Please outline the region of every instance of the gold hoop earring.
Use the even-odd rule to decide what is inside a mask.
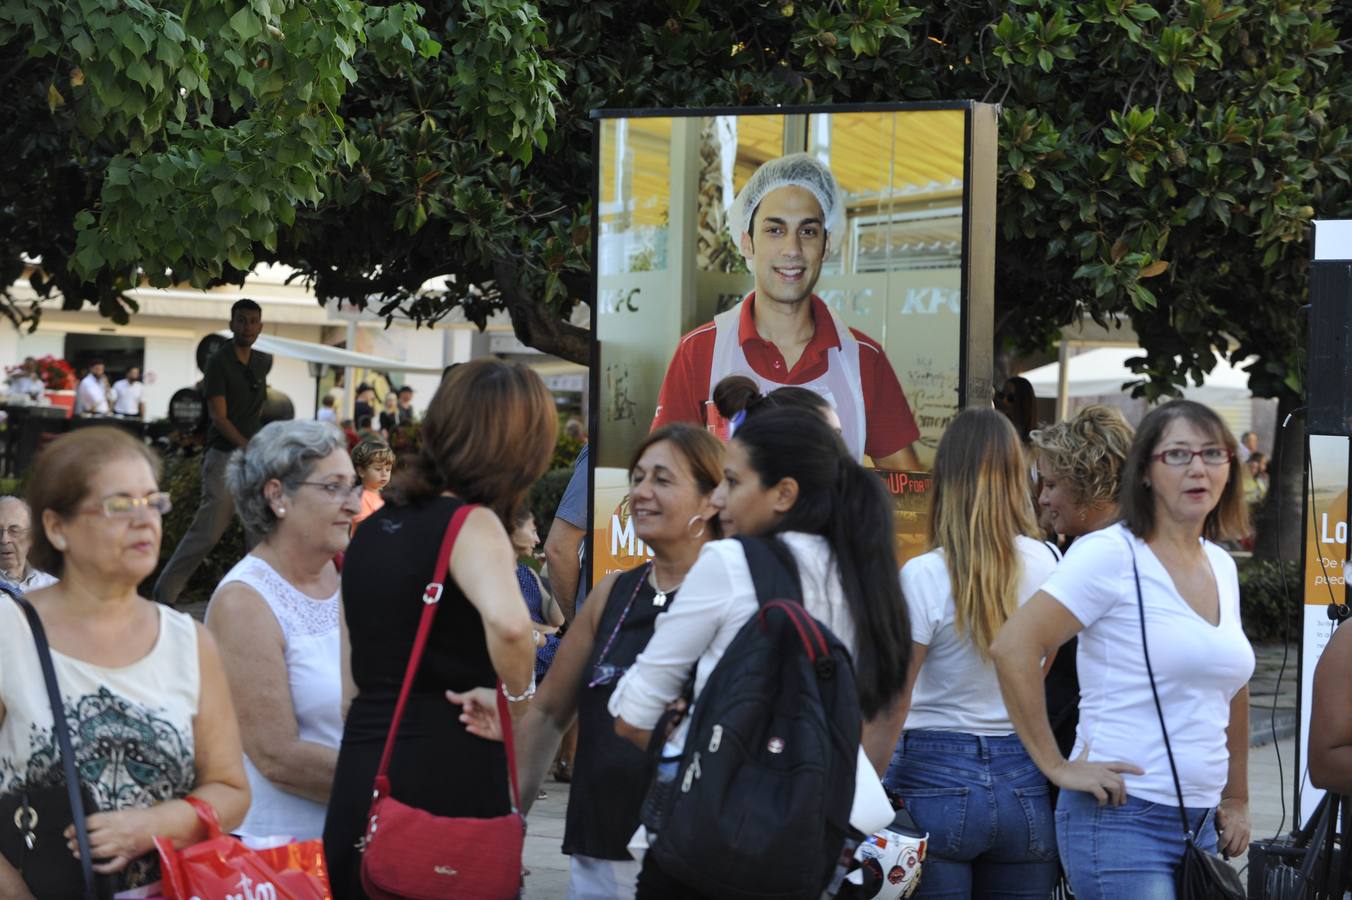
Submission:
[[[687,534],[692,539],[698,539],[704,536],[706,529],[705,520],[697,514],[691,517],[687,524]],[[699,529],[695,534],[690,534],[690,526],[698,521],[700,524]]]

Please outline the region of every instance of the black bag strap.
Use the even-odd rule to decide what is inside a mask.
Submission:
[[[1188,821],[1179,777],[1166,726],[1149,656],[1146,632],[1145,613],[1141,586],[1132,539],[1128,535],[1127,540],[1132,559],[1132,565],[1138,604],[1143,654],[1156,710],[1164,740],[1172,777],[1176,792],[1183,831],[1186,839],[1190,842],[1194,841],[1195,834]]]
[[[41,620],[31,603],[19,594],[9,594],[24,612],[30,625],[53,716],[55,731],[59,747],[80,856],[86,900],[97,900],[90,847],[83,799],[67,722],[47,639]]]
[[[773,538],[740,536],[735,539],[742,545],[755,588],[759,606],[763,607],[774,600],[789,600],[802,605],[802,592],[796,563],[788,549],[783,543]]]

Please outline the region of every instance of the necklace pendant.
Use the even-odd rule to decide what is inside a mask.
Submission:
[[[653,600],[653,606],[660,608],[664,607],[668,599],[666,592],[656,591]]]

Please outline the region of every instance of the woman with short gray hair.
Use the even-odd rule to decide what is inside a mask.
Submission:
[[[333,558],[346,548],[351,520],[359,511],[360,480],[355,476],[342,433],[331,424],[313,421],[287,421],[268,424],[230,458],[225,479],[245,526],[261,542],[222,579],[208,607],[206,624],[219,644],[238,713],[253,803],[239,833],[256,837],[288,835],[301,841],[320,837],[342,732],[339,579]]]

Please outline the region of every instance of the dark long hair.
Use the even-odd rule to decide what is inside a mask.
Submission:
[[[854,461],[838,434],[818,416],[801,410],[771,410],[748,419],[734,438],[745,449],[751,465],[767,488],[788,477],[796,481],[799,489],[796,501],[774,526],[772,533],[794,531],[820,535],[828,541],[854,625],[856,638],[855,667],[862,712],[867,720],[877,715],[901,692],[909,660],[910,627],[899,581],[891,503],[878,477]]]
[[[724,378],[715,386],[712,395],[716,407],[723,418],[731,420],[740,412],[745,412],[748,418],[774,409],[801,409],[823,416],[832,408],[829,402],[821,395],[809,389],[797,386],[782,386],[762,395],[756,381],[744,375],[732,375]]]

